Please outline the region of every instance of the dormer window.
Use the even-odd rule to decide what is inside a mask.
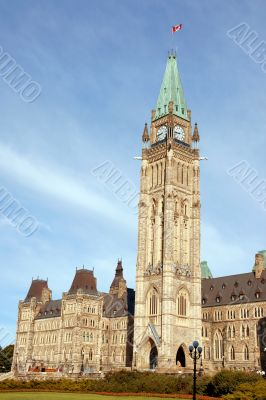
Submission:
[[[238,283],[237,280],[234,284],[234,287],[238,287]]]
[[[234,301],[235,301],[236,297],[235,295],[231,295],[231,300]]]
[[[217,296],[216,298],[216,302],[219,303],[220,303],[221,298],[219,297],[221,296]]]
[[[240,300],[243,300],[244,298],[244,294],[240,294],[239,297]]]
[[[247,282],[249,287],[250,285],[251,287],[252,283],[251,280],[250,280]]]
[[[210,290],[211,292],[214,288],[212,285],[210,288]]]
[[[222,285],[222,289],[224,290],[226,286],[226,284],[224,282]]]
[[[202,300],[202,304],[204,305],[206,303],[206,299],[204,297]]]
[[[260,292],[256,292],[255,295],[256,298],[258,299],[260,296]]]

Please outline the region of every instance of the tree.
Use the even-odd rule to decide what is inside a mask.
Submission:
[[[12,362],[14,349],[14,345],[9,345],[2,349],[0,346],[0,372],[9,372],[11,369]]]

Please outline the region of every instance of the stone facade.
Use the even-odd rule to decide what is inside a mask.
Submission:
[[[217,370],[223,367],[232,369],[253,370],[266,370],[266,269],[266,252],[263,251],[255,255],[255,264],[252,272],[248,273],[217,278],[202,279],[202,322],[203,366],[210,371]]]
[[[19,374],[35,374],[39,372],[56,373],[72,376],[91,373],[97,373],[115,368],[126,368],[132,365],[133,320],[134,308],[134,291],[127,288],[123,275],[122,264],[119,260],[116,271],[116,275],[108,293],[98,292],[93,272],[84,268],[77,270],[69,292],[64,293],[61,300],[52,300],[47,281],[33,280],[25,300],[19,303],[16,342],[13,364],[13,369]]]
[[[191,111],[187,108],[177,66],[175,54],[169,54],[165,72],[156,107],[152,112],[150,128],[146,123],[142,137],[143,144],[141,167],[138,224],[138,247],[136,271],[136,300],[134,290],[128,289],[123,274],[122,262],[118,262],[114,278],[109,293],[98,292],[93,271],[82,268],[77,270],[69,291],[63,294],[61,300],[53,300],[47,281],[33,280],[26,298],[19,303],[16,342],[12,369],[18,374],[36,374],[41,371],[52,374],[78,376],[125,368],[144,370],[155,369],[159,372],[173,372],[191,371],[192,366],[188,346],[197,339],[203,346],[202,369],[211,372],[225,367],[233,369],[266,369],[266,287],[265,251],[257,253],[253,270],[249,273],[217,278],[212,277],[206,262],[200,263],[200,155],[198,147],[200,139],[197,123],[192,130]]]

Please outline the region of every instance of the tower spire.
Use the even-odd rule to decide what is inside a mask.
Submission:
[[[180,76],[177,64],[176,55],[175,51],[170,51],[168,55],[165,72],[163,78],[161,86],[159,95],[157,101],[155,113],[154,120],[160,118],[168,113],[168,108],[169,102],[173,102],[173,114],[174,114],[188,121],[189,121],[189,117]]]

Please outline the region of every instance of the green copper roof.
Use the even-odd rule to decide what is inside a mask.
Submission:
[[[211,272],[208,266],[208,265],[207,261],[203,261],[200,263],[201,267],[201,278],[204,279],[208,279],[213,277]]]
[[[173,53],[168,55],[166,67],[163,79],[160,90],[159,96],[157,101],[155,119],[156,119],[164,115],[168,114],[168,107],[169,101],[173,101],[173,113],[178,116],[187,120],[189,120],[188,116],[186,103],[182,86],[179,73],[176,59],[176,55]]]

